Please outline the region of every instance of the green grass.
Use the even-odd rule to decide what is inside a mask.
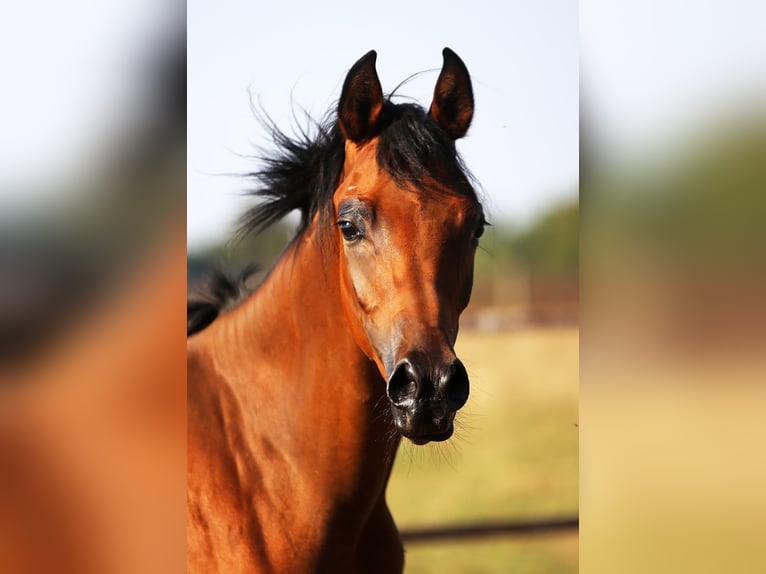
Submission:
[[[496,519],[518,519],[575,514],[578,507],[578,331],[574,328],[551,328],[502,333],[462,333],[456,349],[471,375],[471,398],[456,422],[456,435],[447,443],[417,447],[407,442],[402,443],[388,490],[388,501],[399,528],[472,522]],[[577,533],[523,538],[504,537],[457,543],[417,544],[407,548],[407,567],[407,574],[460,572],[577,573]]]

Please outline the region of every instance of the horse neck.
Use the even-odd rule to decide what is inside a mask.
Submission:
[[[277,450],[298,481],[310,474],[316,482],[308,490],[316,490],[348,507],[365,507],[383,495],[399,439],[392,426],[384,381],[373,362],[364,355],[353,339],[340,298],[338,248],[335,244],[321,245],[313,227],[290,247],[255,294],[236,310],[221,317],[216,331],[217,369],[225,378],[243,413],[253,413],[244,424],[252,435],[249,443]]]

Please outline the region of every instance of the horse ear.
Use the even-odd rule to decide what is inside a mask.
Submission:
[[[459,139],[465,135],[471,123],[474,110],[474,104],[472,86],[469,73],[463,61],[450,49],[445,47],[442,53],[444,61],[443,66],[437,81],[432,102],[429,111],[430,117],[454,140]]]
[[[338,109],[338,117],[340,128],[347,139],[357,143],[370,138],[377,134],[383,103],[383,91],[375,67],[377,53],[372,50],[356,62],[349,71],[344,82]]]

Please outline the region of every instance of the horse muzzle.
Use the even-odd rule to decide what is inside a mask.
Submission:
[[[451,363],[430,367],[426,361],[413,358],[406,358],[398,362],[387,384],[387,394],[392,406],[392,411],[396,428],[404,436],[416,444],[425,444],[431,441],[444,441],[451,437],[454,430],[453,422],[455,414],[467,401],[469,394],[469,380],[466,370],[461,361],[456,359]]]

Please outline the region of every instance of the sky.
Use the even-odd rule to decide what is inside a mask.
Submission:
[[[250,107],[260,106],[284,128],[288,126],[293,106],[305,108],[315,117],[322,117],[337,100],[347,70],[360,57],[372,48],[378,52],[377,69],[385,93],[415,72],[430,70],[398,91],[428,107],[442,61],[441,50],[448,45],[464,60],[472,76],[476,106],[474,121],[467,137],[458,143],[458,148],[482,187],[491,219],[527,222],[561,199],[577,197],[579,165],[578,144],[578,3],[569,1],[527,2],[417,2],[365,5],[333,0],[310,3],[190,0],[188,7],[188,93],[187,236],[190,249],[228,238],[238,215],[253,201],[243,195],[249,182],[233,175],[252,171],[256,164],[251,157],[257,147],[269,144]]]

